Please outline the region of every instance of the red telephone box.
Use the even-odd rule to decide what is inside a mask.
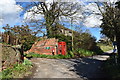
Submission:
[[[58,42],[58,54],[66,55],[66,42]]]

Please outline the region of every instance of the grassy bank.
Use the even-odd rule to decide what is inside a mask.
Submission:
[[[113,49],[112,45],[108,45],[100,43],[98,43],[97,46],[98,46],[102,49],[101,50],[105,52]]]
[[[22,77],[27,76],[32,73],[30,71],[32,68],[32,64],[29,60],[25,59],[23,63],[19,64],[18,63],[13,66],[12,68],[8,68],[4,70],[0,73],[1,74],[0,77],[1,78],[4,80],[12,78],[24,78]]]

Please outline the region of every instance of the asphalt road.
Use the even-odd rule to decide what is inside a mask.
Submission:
[[[31,60],[35,66],[34,71],[33,69],[33,74],[30,76],[28,77],[33,78],[78,78],[80,80],[89,80],[108,79],[108,76],[104,71],[102,67],[103,67],[103,64],[105,61],[109,56],[107,55],[97,55],[95,56],[86,58],[70,59],[52,59],[38,58],[34,58]]]

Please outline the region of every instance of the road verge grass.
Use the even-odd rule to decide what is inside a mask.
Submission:
[[[67,59],[79,57],[86,57],[93,56],[95,53],[91,51],[79,48],[80,49],[73,50],[75,51],[70,51],[65,55],[59,54],[55,55],[51,55],[39,54],[33,52],[27,53],[29,54],[24,54],[25,57],[30,58],[43,58],[56,59]]]
[[[33,53],[25,54],[25,57],[30,58],[43,58],[56,59],[67,59],[73,57],[69,54],[63,55],[60,54],[56,55],[51,55],[39,54],[35,53],[31,52]]]
[[[30,71],[32,68],[33,67],[31,62],[27,59],[25,59],[23,63],[19,64],[20,63],[13,64],[15,65],[11,68],[8,68],[4,70],[0,73],[1,74],[0,78],[2,78],[2,80],[6,80],[7,78],[7,80],[13,78],[24,78],[24,76],[27,76],[33,72],[30,72]]]

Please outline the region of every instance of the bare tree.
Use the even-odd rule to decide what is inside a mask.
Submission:
[[[38,14],[43,15],[45,21],[43,25],[45,25],[45,26],[47,33],[48,38],[52,37],[52,28],[53,24],[59,22],[60,18],[67,17],[69,17],[79,12],[81,8],[80,4],[76,3],[68,2],[53,2],[49,3],[43,2],[34,2],[34,7],[28,10],[27,12],[31,12],[33,13],[29,16],[36,16]]]

